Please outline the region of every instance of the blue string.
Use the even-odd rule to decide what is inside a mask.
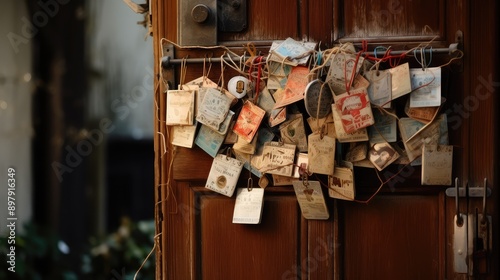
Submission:
[[[377,49],[379,49],[379,48],[384,50],[384,54],[387,50],[387,48],[383,46],[377,46],[376,48],[375,46],[374,53],[375,58],[379,58],[377,56]]]

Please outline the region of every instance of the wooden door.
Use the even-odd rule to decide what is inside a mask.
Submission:
[[[206,190],[204,186],[213,159],[198,148],[179,148],[169,144],[169,129],[165,125],[166,101],[159,63],[155,70],[158,76],[155,94],[156,127],[155,150],[157,245],[157,279],[468,279],[468,275],[454,272],[453,237],[454,198],[445,196],[445,187],[420,185],[420,167],[393,167],[380,174],[383,181],[398,173],[397,177],[383,186],[377,196],[368,203],[358,203],[326,198],[331,217],[327,221],[306,220],[302,216],[292,187],[268,187],[265,192],[264,214],[260,225],[236,225],[231,222],[234,200]],[[498,121],[496,89],[498,56],[493,54],[498,38],[493,22],[496,3],[492,0],[486,2],[470,1],[414,1],[410,0],[372,1],[355,0],[275,1],[256,0],[248,2],[248,27],[242,32],[218,34],[218,44],[232,46],[234,51],[243,53],[241,46],[253,41],[264,52],[272,41],[289,37],[322,43],[323,50],[340,42],[354,42],[359,46],[362,40],[368,41],[370,50],[378,45],[391,46],[395,49],[407,49],[430,40],[432,48],[445,48],[458,40],[465,55],[462,59],[446,67],[447,112],[449,119],[449,136],[454,148],[453,176],[476,185],[486,177],[493,194],[488,200],[487,211],[493,218],[493,237],[498,235],[498,198],[496,186],[498,179],[498,150],[494,144],[498,137],[492,126]],[[156,62],[164,55],[165,39],[176,43],[178,25],[176,0],[158,1],[152,1],[152,17]],[[380,182],[373,170],[356,170],[357,199],[366,200],[378,189]],[[481,209],[481,200],[476,198],[460,199],[460,212],[473,213],[476,208]],[[175,58],[207,56],[207,50],[175,48]],[[185,82],[203,74],[202,64],[189,64]],[[494,242],[490,257],[491,263],[498,263],[498,242]],[[440,65],[450,58],[445,55],[435,55],[432,65]],[[499,275],[497,266],[492,266],[486,279],[496,279]],[[220,73],[214,65],[209,77],[218,80]],[[240,187],[246,186],[247,173],[242,172]]]

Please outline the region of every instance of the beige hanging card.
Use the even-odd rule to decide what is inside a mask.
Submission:
[[[202,101],[199,107],[198,114],[196,120],[205,125],[217,131],[219,130],[221,124],[225,120],[230,108],[232,100],[220,91],[214,88],[206,88],[206,91]]]
[[[229,197],[233,195],[235,189],[243,166],[243,162],[225,155],[219,154],[214,158],[208,177],[205,187],[213,191]]]
[[[281,137],[284,143],[291,144],[295,144],[300,152],[306,152],[308,148],[307,140],[305,130],[302,114],[291,115],[290,120],[280,125],[280,131]]]
[[[392,86],[392,100],[407,94],[411,92],[412,88],[411,87],[410,71],[408,62],[398,66],[388,69],[392,76],[391,80]]]
[[[195,95],[194,91],[176,90],[167,90],[167,102],[166,125],[193,125],[194,121],[194,105]]]
[[[423,144],[422,162],[422,166],[421,181],[422,185],[447,185],[447,186],[452,184],[452,173],[453,151],[453,146],[449,145],[429,145]]]
[[[308,148],[308,163],[309,171],[315,173],[329,175],[333,174],[334,169],[335,147],[335,139],[328,136],[322,136],[319,134],[310,134],[308,138],[309,143]]]
[[[292,144],[284,144],[277,142],[272,141],[264,144],[264,148],[262,154],[262,167],[260,171],[265,173],[274,174],[285,176],[292,176],[293,166],[295,156],[296,146]]]
[[[353,166],[351,162],[342,161],[340,165],[335,167],[334,175],[329,176],[329,188],[328,192],[330,197],[345,200],[349,200],[351,201],[355,199],[354,172]]]
[[[316,181],[309,181],[306,186],[303,181],[294,181],[293,184],[294,190],[303,216],[306,219],[325,220],[329,218],[329,214],[323,194],[321,187],[320,182]]]

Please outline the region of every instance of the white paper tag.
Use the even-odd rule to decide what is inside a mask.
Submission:
[[[241,172],[244,163],[234,158],[228,157],[226,155],[218,154],[214,159],[208,177],[205,187],[211,190],[226,196],[231,197],[233,194]]]
[[[259,224],[261,221],[264,198],[264,188],[254,188],[250,191],[246,188],[238,188],[237,190],[232,222],[236,224]]]
[[[275,174],[285,176],[291,176],[292,174],[295,155],[296,146],[292,144],[281,144],[277,142],[272,141],[265,143],[264,148],[262,154],[262,167],[260,171],[271,174]]]
[[[345,200],[349,200],[351,201],[355,199],[354,171],[352,163],[346,161],[342,161],[340,165],[335,167],[334,175],[329,176],[329,197]]]
[[[412,88],[411,87],[411,83],[409,65],[407,62],[398,66],[389,69],[388,71],[391,73],[392,77],[391,81],[392,85],[392,100],[407,94],[411,92]]]
[[[306,219],[310,219],[325,220],[329,218],[329,214],[323,194],[320,183],[317,181],[309,181],[307,187],[306,187],[302,181],[294,181],[293,185],[302,214]]]
[[[322,138],[320,134],[310,134],[308,137],[309,146],[308,144],[308,163],[309,171],[315,173],[329,175],[333,174],[334,170],[335,146],[335,139],[328,136],[323,136]]]
[[[371,103],[385,108],[391,108],[392,88],[391,75],[389,71],[382,71],[374,70],[366,72],[364,76],[370,83],[367,89],[370,100]]]
[[[410,107],[424,107],[441,106],[441,69],[439,66],[434,68],[427,68],[423,71],[421,68],[411,69],[410,70],[412,89],[413,90],[410,95]]]
[[[225,120],[230,108],[232,100],[219,90],[212,88],[203,88],[206,92],[200,105],[198,108],[198,114],[196,120],[203,124],[215,130],[219,130],[220,124]],[[201,87],[199,91],[202,91]]]
[[[195,95],[194,91],[176,90],[169,90],[167,93],[167,102],[166,125],[193,125],[194,113],[194,105]]]

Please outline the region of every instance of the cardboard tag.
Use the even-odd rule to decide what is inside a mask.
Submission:
[[[226,155],[218,154],[214,159],[208,177],[205,187],[213,191],[229,197],[231,197],[233,194],[241,172],[244,163],[234,158],[228,157]]]
[[[365,78],[370,82],[370,84],[367,89],[370,101],[372,104],[386,108],[391,108],[392,88],[392,82],[391,75],[389,71],[385,71],[373,70],[374,71],[369,71],[364,74]]]
[[[358,73],[364,61],[364,57],[359,57],[356,69],[354,69],[354,65],[356,60],[356,54],[338,53],[331,59],[331,63],[328,74],[326,79],[334,95],[338,95],[346,92],[346,78],[348,84],[352,76]],[[355,73],[353,74],[353,70]]]
[[[453,146],[445,145],[428,145],[424,144],[422,150],[423,148],[422,157],[422,162],[421,185],[452,185],[452,173],[453,151]]]
[[[296,114],[291,116],[290,120],[280,125],[280,130],[281,138],[285,143],[290,144],[295,144],[300,152],[306,152],[308,148],[307,141],[304,124],[302,114]]]
[[[219,129],[217,131],[219,134],[226,135],[228,131],[232,121],[235,113],[233,111],[229,110],[224,121],[219,125]]]
[[[389,69],[388,69],[392,77],[391,81],[392,85],[392,100],[407,94],[411,92],[412,88],[411,87],[410,71],[408,62]]]
[[[374,120],[369,98],[366,89],[362,88],[353,90],[349,93],[345,93],[336,97],[334,106],[331,107],[338,112],[343,126],[346,133],[351,133],[374,124]]]
[[[315,132],[320,133],[322,128],[322,130],[323,134],[333,138],[337,138],[336,134],[332,111],[324,118],[320,119],[316,119],[312,117],[307,118],[307,122],[311,130],[311,131]]]
[[[295,165],[293,169],[293,172],[291,177],[272,174],[273,180],[274,185],[277,186],[292,185],[293,181],[296,181],[300,176],[299,170],[299,166],[305,170],[307,170],[308,160],[308,154],[306,153],[298,153],[295,160]]]
[[[441,69],[439,66],[434,68],[426,68],[424,71],[420,68],[410,69],[411,81],[412,87],[412,91],[410,94],[410,107],[425,107],[440,106],[441,102]]]
[[[308,138],[309,143],[308,150],[308,156],[309,158],[308,163],[309,171],[315,173],[329,175],[333,174],[334,170],[335,146],[335,139],[328,136],[323,136],[322,138],[320,134],[310,134]]]
[[[305,91],[304,100],[305,108],[308,114],[312,117],[319,118],[323,118],[327,116],[331,111],[331,105],[333,102],[333,95],[328,85],[323,83],[318,79],[317,79],[310,82],[306,87]]]
[[[270,51],[272,55],[271,60],[279,62],[288,62],[297,65],[305,65],[309,58],[317,43],[311,42],[303,42],[297,41],[290,37],[285,40],[281,42],[275,47],[271,47]]]
[[[251,142],[257,132],[263,118],[265,114],[265,111],[256,105],[248,101],[246,101],[241,109],[240,113],[232,130],[241,138],[249,143]]]
[[[377,143],[372,146],[369,151],[369,159],[372,164],[377,168],[377,170],[381,171],[396,160],[399,156],[396,150],[388,143]]]
[[[445,119],[446,115],[442,114],[434,119],[433,121],[425,125],[412,136],[404,142],[405,149],[407,153],[410,160],[411,161],[421,156],[422,152],[422,146],[424,143],[429,144],[438,144],[440,137],[441,139],[440,130],[441,122]]]
[[[284,89],[286,85],[287,79],[288,76],[292,68],[290,65],[279,62],[275,62],[271,60],[268,60],[269,76],[267,82],[267,88],[275,90],[280,89]]]
[[[329,188],[328,192],[330,197],[345,200],[349,200],[351,201],[355,199],[354,171],[352,163],[343,161],[341,161],[340,166],[336,166],[333,175],[329,177]]]
[[[187,85],[188,86],[195,85],[193,86],[198,86],[198,88],[216,88],[218,87],[217,83],[214,82],[207,77],[206,76],[202,76],[189,82],[183,85],[183,86]]]
[[[334,121],[335,131],[336,136],[339,142],[342,143],[351,142],[355,142],[368,141],[369,139],[368,135],[367,130],[366,128],[360,129],[352,133],[347,133],[344,129],[339,112],[334,108],[335,104],[332,104],[332,113]]]
[[[220,127],[220,124],[225,120],[230,108],[232,100],[219,90],[212,88],[207,88],[203,99],[199,107],[198,114],[196,120],[205,125],[217,131]]]
[[[375,121],[374,125],[368,127],[368,132],[370,140],[370,144],[379,143],[389,142],[389,143],[397,141],[397,119],[393,115],[387,114],[381,110],[375,109],[373,113]],[[390,110],[388,111],[394,114],[394,111]]]
[[[302,214],[305,219],[325,220],[329,218],[329,214],[323,194],[320,183],[317,181],[309,181],[306,187],[302,181],[294,181],[293,184],[294,189]]]
[[[219,134],[219,133],[204,125],[201,126],[195,139],[195,144],[207,153],[213,157],[216,156],[221,146],[225,139],[225,135]]]
[[[240,137],[238,137],[238,139],[236,143],[234,143],[233,148],[235,150],[239,151],[243,153],[252,155],[256,153],[256,149],[257,145],[258,133],[255,138],[249,143],[245,140],[244,140]]]
[[[408,100],[405,106],[405,113],[411,118],[418,120],[422,122],[427,123],[434,119],[440,108],[439,106],[433,107],[410,107],[410,100]]]
[[[286,176],[291,176],[292,174],[295,155],[296,146],[292,144],[282,144],[278,142],[271,141],[264,144],[264,148],[262,154],[262,167],[260,171],[265,173],[281,175]]]
[[[254,188],[250,191],[246,188],[238,188],[237,190],[235,203],[233,215],[232,223],[237,224],[258,224],[261,222],[262,212],[264,200],[264,188]]]
[[[360,143],[351,143],[351,145],[346,155],[346,161],[351,162],[357,162],[366,159],[368,150],[367,144],[364,142]]]
[[[194,91],[178,90],[167,90],[167,100],[166,125],[193,125],[194,121],[194,105],[195,95]]]
[[[172,138],[171,143],[174,145],[188,148],[192,148],[194,141],[196,133],[197,125],[195,124],[196,125],[186,126],[173,126],[172,131]]]
[[[304,66],[297,66],[293,68],[288,77],[286,85],[281,99],[276,99],[276,103],[274,107],[276,109],[291,104],[300,100],[303,100],[304,96],[305,90],[309,82],[308,80],[309,68]]]

